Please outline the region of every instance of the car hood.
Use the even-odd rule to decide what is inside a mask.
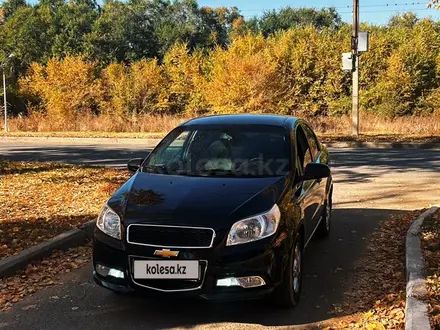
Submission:
[[[286,177],[248,178],[193,177],[151,174],[138,172],[117,191],[109,201],[109,206],[121,215],[125,226],[134,223],[141,223],[194,226],[208,226],[214,228],[220,223],[230,225],[238,219],[261,213],[271,208],[279,199],[286,183]]]

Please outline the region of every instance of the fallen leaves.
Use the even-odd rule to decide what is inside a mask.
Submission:
[[[391,216],[387,221],[383,221],[368,240],[367,253],[356,266],[356,276],[352,282],[348,284],[348,289],[344,294],[343,304],[334,308],[331,314],[346,314],[347,316],[334,322],[328,329],[344,329],[349,328],[372,329],[403,329],[405,320],[405,289],[406,285],[405,272],[405,241],[407,232],[412,222],[422,212],[417,211]]]
[[[25,297],[33,294],[38,291],[47,287],[57,284],[63,275],[82,266],[91,260],[91,247],[89,243],[88,245],[75,248],[64,251],[55,251],[47,258],[29,265],[23,270],[18,271],[16,274],[10,277],[0,279],[0,311],[5,311],[11,308],[13,304],[18,302]],[[21,309],[26,310],[37,307],[34,305],[30,305]],[[58,299],[58,296],[52,296],[51,299]]]
[[[440,329],[440,211],[437,211],[433,216],[425,220],[422,226],[420,235],[425,262],[426,284],[428,292],[428,297],[427,301],[429,310],[431,325],[433,329]]]
[[[124,171],[94,167],[77,166],[54,163],[45,163],[13,162],[0,160],[0,201],[0,259],[16,254],[29,247],[51,238],[67,230],[79,227],[84,223],[95,218],[102,206],[115,190],[119,188],[129,177],[129,173]]]

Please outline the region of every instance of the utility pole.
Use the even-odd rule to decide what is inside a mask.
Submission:
[[[8,121],[7,104],[6,85],[6,79],[5,70],[6,62],[11,59],[15,58],[15,54],[11,53],[9,56],[4,59],[1,63],[2,72],[3,76],[3,84],[4,104],[4,128],[5,132],[8,132]]]
[[[352,104],[352,134],[357,137],[359,137],[359,53],[358,49],[359,43],[359,18],[360,14],[359,5],[359,0],[353,0],[353,20],[352,43],[352,49],[353,71],[353,81]]]
[[[3,85],[4,103],[4,131],[7,132],[8,132],[8,121],[7,108],[7,104],[6,87],[5,68],[5,64],[4,62],[1,64],[3,76]]]

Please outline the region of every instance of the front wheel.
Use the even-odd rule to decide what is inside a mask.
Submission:
[[[295,240],[294,246],[291,251],[288,266],[284,272],[283,281],[275,290],[272,297],[274,302],[281,307],[286,308],[291,308],[297,305],[300,299],[302,283],[303,259],[303,253],[302,238],[300,234],[297,234]]]

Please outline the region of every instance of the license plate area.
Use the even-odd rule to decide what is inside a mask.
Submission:
[[[200,280],[201,274],[202,272],[200,262],[197,260],[133,260],[133,277],[137,280]]]

